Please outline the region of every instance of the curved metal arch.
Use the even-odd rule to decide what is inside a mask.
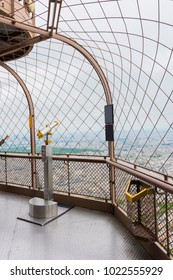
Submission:
[[[29,126],[30,130],[31,144],[31,151],[32,155],[35,155],[35,126],[34,111],[34,107],[30,93],[28,89],[23,81],[20,77],[11,67],[6,64],[2,62],[0,62],[0,66],[2,66],[4,68],[13,75],[13,76],[18,82],[22,88],[26,97],[28,105],[30,117],[29,115]]]
[[[107,104],[112,104],[113,101],[111,91],[106,77],[101,67],[96,60],[85,48],[75,41],[63,35],[56,33],[57,34],[39,28],[14,21],[12,23],[11,19],[4,17],[0,19],[0,22],[10,25],[15,26],[24,30],[31,31],[29,32],[34,33],[38,35],[33,39],[29,39],[24,42],[23,46],[27,46],[32,45],[41,41],[43,41],[52,38],[59,40],[71,46],[80,52],[89,62],[93,67],[97,73],[101,81],[102,85],[103,86]],[[17,48],[22,47],[22,43],[19,47],[19,45],[16,46]],[[15,51],[15,46],[13,46],[14,48],[10,51]]]
[[[63,35],[59,34],[54,34],[53,32],[52,36],[53,38],[61,41],[71,46],[81,53],[89,62],[95,70],[99,77],[103,87],[106,99],[106,101],[108,105],[113,104],[113,100],[111,91],[106,77],[102,69],[94,57],[82,46],[75,41]],[[115,167],[112,165],[111,164],[110,171],[110,186],[111,198],[113,205],[115,202]],[[114,141],[109,141],[108,147],[110,160],[111,159],[114,163],[115,159],[115,154],[114,145]]]
[[[28,89],[23,81],[20,77],[11,67],[6,64],[2,62],[0,62],[0,66],[1,66],[9,72],[18,82],[22,88],[26,97],[28,105],[29,111],[29,121],[30,135],[31,153],[34,157],[36,153],[35,138],[35,122],[34,107],[30,93]],[[32,160],[32,185],[35,190],[35,182],[36,182],[35,178],[36,170],[36,165],[35,160]]]
[[[15,25],[15,26],[24,30],[27,30],[36,34],[40,35],[33,39],[35,40],[26,40],[25,45],[25,46],[32,45],[41,41],[42,41],[53,38],[61,41],[71,46],[81,53],[89,62],[95,70],[98,75],[104,90],[106,101],[108,105],[113,103],[113,100],[111,91],[106,77],[101,67],[96,60],[85,48],[75,41],[65,36],[60,34],[56,34],[39,28],[21,23],[14,21],[12,22],[10,19],[6,18],[2,18],[1,21],[2,23],[11,25]],[[114,142],[110,142],[109,145],[109,155],[112,160],[114,157]]]
[[[27,30],[34,33],[40,35],[35,38],[33,43],[30,39],[25,42],[25,46],[28,45],[32,45],[40,41],[46,40],[52,38],[59,40],[71,46],[81,53],[89,62],[95,70],[100,80],[103,87],[106,99],[107,104],[113,104],[113,100],[110,88],[106,77],[101,67],[93,56],[82,46],[75,41],[63,35],[51,32],[32,26],[9,20],[8,18],[3,18],[0,20],[4,23],[11,24],[9,25],[14,25],[24,30]],[[115,190],[114,186],[115,180],[115,170],[113,166],[111,166],[110,173],[111,178],[110,179],[110,185],[111,191],[112,201],[114,204],[115,196]],[[115,161],[114,141],[110,141],[108,145],[109,156],[112,161]],[[20,80],[21,85],[26,91],[26,87],[24,83]],[[35,136],[33,132],[31,134],[33,139],[31,140],[35,139]],[[33,145],[33,151],[31,152],[35,153],[35,145]],[[34,188],[36,180],[34,178],[33,187]],[[28,98],[31,95],[27,95]],[[33,123],[34,121],[34,116],[33,118]],[[16,73],[14,73],[15,77]]]
[[[63,35],[59,34],[53,34],[52,36],[53,38],[61,41],[71,46],[81,53],[89,62],[95,70],[99,77],[103,87],[106,99],[107,104],[109,105],[113,103],[113,100],[111,91],[106,77],[102,69],[94,57],[82,46],[75,41]],[[110,142],[109,143],[109,155],[112,160],[114,160],[114,142],[112,141]]]
[[[81,53],[89,62],[95,70],[97,74],[98,75],[103,87],[106,99],[107,104],[112,104],[113,100],[112,98],[112,94],[106,77],[102,69],[94,57],[82,46],[75,41],[63,35],[59,34],[53,34],[53,38],[63,42],[71,46]]]

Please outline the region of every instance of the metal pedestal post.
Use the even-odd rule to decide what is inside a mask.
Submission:
[[[52,168],[52,149],[51,145],[45,144],[47,145],[42,145],[42,160],[44,163],[44,199],[36,198],[38,197],[32,198],[29,202],[29,215],[34,218],[40,219],[53,218],[57,216],[58,214],[57,203],[52,201],[53,197],[53,189]]]
[[[53,198],[53,188],[52,171],[52,149],[51,145],[42,145],[42,160],[44,163],[44,199],[47,200],[52,200]]]

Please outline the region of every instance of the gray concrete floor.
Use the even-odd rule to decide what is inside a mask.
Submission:
[[[113,215],[96,211],[75,207],[62,216],[43,227],[17,219],[16,218],[28,213],[29,207],[29,198],[6,193],[0,191],[0,260],[26,260],[30,259],[37,260],[47,260],[51,259],[58,260],[106,260],[129,260],[127,259],[136,260],[136,259],[143,260],[152,259],[139,244],[120,223]]]

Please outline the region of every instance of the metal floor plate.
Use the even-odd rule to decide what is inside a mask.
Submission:
[[[21,216],[19,217],[17,217],[17,219],[22,220],[22,221],[32,223],[40,226],[44,226],[56,219],[60,217],[65,214],[73,208],[73,206],[69,205],[61,204],[57,204],[58,212],[59,213],[55,216],[51,218],[40,219],[31,217],[28,212],[29,212],[29,210]],[[28,206],[29,208],[29,205]]]
[[[28,206],[29,198],[6,193],[0,191],[0,238],[1,242],[0,249],[0,259],[9,260],[51,260],[115,260],[145,260],[152,259],[139,244],[129,233],[113,215],[96,211],[75,207],[62,216],[43,227],[30,223],[22,221],[16,218],[21,216],[28,211]]]

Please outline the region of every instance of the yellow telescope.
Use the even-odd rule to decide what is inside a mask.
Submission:
[[[38,130],[37,135],[39,139],[43,138],[44,136],[48,134],[51,135],[52,135],[52,129],[56,126],[58,126],[59,122],[56,120],[50,124],[47,124],[46,127],[41,130]]]

